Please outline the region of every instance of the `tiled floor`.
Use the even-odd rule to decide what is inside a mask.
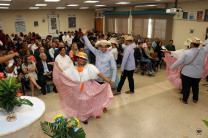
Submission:
[[[192,93],[190,96],[188,105],[183,104],[178,100],[181,96],[180,91],[169,83],[165,70],[160,70],[155,76],[151,77],[146,75],[141,77],[140,73],[134,74],[135,84],[135,94],[131,95],[128,95],[124,93],[120,95],[115,97],[113,104],[108,108],[108,112],[102,115],[101,119],[91,118],[88,120],[89,124],[85,126],[82,122],[80,127],[83,127],[87,135],[87,138],[204,138],[208,137],[208,128],[203,124],[202,119],[208,120],[208,94],[207,87],[201,86],[207,82],[202,81],[200,85],[200,92],[199,101],[196,105],[192,101]],[[59,97],[57,93],[51,92],[44,96],[36,93],[36,96],[41,99],[45,102],[46,106],[45,120],[49,121],[53,121],[53,118],[58,114],[64,114],[63,110],[60,108],[59,101]],[[124,86],[122,92],[128,91],[128,82],[127,79]],[[202,129],[202,134],[197,134],[196,129]]]

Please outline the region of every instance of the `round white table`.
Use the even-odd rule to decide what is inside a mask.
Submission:
[[[39,138],[44,137],[44,134],[42,130],[40,125],[40,121],[44,121],[42,117],[45,111],[45,103],[41,100],[35,97],[26,96],[22,96],[21,98],[25,98],[29,100],[33,103],[33,106],[32,107],[28,105],[22,105],[21,107],[17,107],[14,112],[17,117],[17,120],[13,122],[8,122],[5,118],[9,115],[2,110],[0,110],[0,137],[3,138]]]

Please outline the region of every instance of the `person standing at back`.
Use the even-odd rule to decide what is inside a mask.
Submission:
[[[113,94],[116,95],[121,94],[121,90],[125,81],[126,77],[128,77],[129,84],[130,90],[131,91],[127,91],[124,93],[129,94],[133,94],[134,92],[134,82],[133,75],[135,67],[135,62],[133,46],[132,44],[133,38],[132,36],[126,36],[125,39],[126,49],[125,47],[124,54],[120,70],[121,70],[121,77],[117,90],[117,92]]]

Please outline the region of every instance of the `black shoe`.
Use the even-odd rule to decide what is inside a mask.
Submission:
[[[86,121],[83,121],[83,122],[86,126],[88,123],[87,119]]]
[[[53,90],[55,93],[58,93],[57,89],[54,87]]]
[[[46,95],[46,90],[43,88],[41,88],[41,93],[44,95]]]

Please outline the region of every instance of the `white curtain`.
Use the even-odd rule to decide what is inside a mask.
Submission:
[[[106,27],[107,29],[106,28],[107,32],[114,33],[115,31],[115,18],[107,18],[107,22],[106,20],[107,25]]]
[[[165,19],[155,19],[154,35],[154,38],[159,38],[161,40],[165,40],[166,38],[166,28],[167,20]]]
[[[116,29],[116,33],[123,34],[121,33],[128,34],[128,17],[116,17],[115,21],[116,19],[116,27],[115,25]]]

